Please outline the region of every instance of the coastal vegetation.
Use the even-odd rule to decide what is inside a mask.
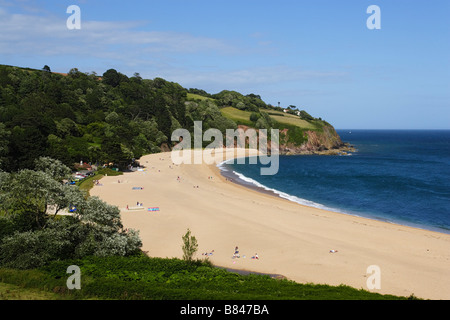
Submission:
[[[52,73],[47,65],[41,70],[0,65],[0,168],[8,172],[33,168],[35,159],[44,156],[59,160],[70,168],[81,161],[88,163],[113,164],[123,169],[133,160],[146,154],[169,150],[174,146],[170,136],[175,129],[184,128],[193,133],[195,121],[203,121],[203,132],[213,127],[221,130],[224,135],[226,129],[235,129],[240,125],[261,129],[277,128],[284,132],[283,150],[300,146],[309,140],[308,136],[312,131],[321,134],[325,131],[331,132],[334,138],[333,143],[326,145],[327,149],[338,147],[342,144],[333,127],[326,122],[311,116],[304,110],[299,111],[291,106],[285,109],[268,104],[258,95],[252,93],[245,95],[235,91],[224,90],[213,95],[201,89],[186,89],[179,84],[159,78],[145,80],[137,73],[130,77],[110,68],[101,77],[95,73],[84,73],[73,67],[67,74]],[[313,151],[318,148],[312,144],[308,148]]]
[[[58,160],[42,157],[35,161],[35,170],[25,169],[12,173],[0,172],[0,267],[5,268],[23,269],[38,268],[56,260],[80,258],[87,256],[131,256],[140,253],[140,248],[142,244],[137,231],[124,229],[121,221],[120,210],[116,207],[107,204],[96,197],[89,197],[77,187],[64,183],[71,173],[70,169]]]
[[[177,259],[150,258],[144,255],[130,257],[86,257],[82,259],[75,259],[56,261],[52,262],[45,266],[29,270],[20,270],[0,269],[0,293],[3,283],[13,284],[21,288],[26,288],[35,294],[38,288],[43,299],[89,299],[146,300],[396,300],[417,299],[413,296],[409,297],[401,297],[371,293],[362,289],[358,290],[344,285],[338,286],[307,284],[300,284],[289,280],[272,278],[268,275],[253,274],[245,275],[212,266],[207,260],[198,260],[188,261]],[[79,266],[81,271],[81,290],[69,290],[66,285],[68,276],[66,268],[71,265]],[[57,293],[52,298],[47,295]]]

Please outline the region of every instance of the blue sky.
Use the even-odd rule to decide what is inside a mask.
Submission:
[[[294,105],[328,121],[340,129],[450,129],[450,0],[421,1],[413,0],[316,0],[312,1],[288,0],[271,1],[261,0],[208,0],[99,1],[77,0],[0,0],[0,63],[41,69],[46,64],[55,72],[68,72],[71,68],[102,74],[110,67],[130,76],[137,72],[144,78],[160,77],[178,83],[187,88],[200,88],[214,94],[224,89],[259,94],[267,104]],[[65,24],[70,15],[66,11],[69,5],[79,5],[81,12],[81,30],[69,30]],[[369,30],[365,24],[370,15],[366,11],[370,5],[379,5],[381,12],[381,30]]]

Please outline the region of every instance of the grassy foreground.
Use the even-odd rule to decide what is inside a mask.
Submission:
[[[13,285],[5,283],[0,283],[0,300],[60,300],[60,295],[42,290],[31,288],[24,288],[17,285]]]
[[[112,300],[381,300],[395,300],[408,298],[377,294],[341,285],[336,287],[325,285],[301,284],[286,280],[274,279],[264,275],[241,275],[212,266],[208,261],[195,261],[190,263],[177,259],[150,258],[145,256],[138,257],[109,257],[105,258],[91,257],[80,260],[54,262],[43,268],[31,270],[22,270],[0,269],[0,299],[49,300],[85,300],[89,299]],[[67,285],[67,280],[72,274],[67,274],[67,267],[77,265],[81,271],[81,290],[68,290]]]

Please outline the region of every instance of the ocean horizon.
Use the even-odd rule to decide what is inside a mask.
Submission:
[[[343,141],[351,144],[356,148],[356,152],[338,156],[301,155],[295,156],[280,156],[280,168],[278,174],[273,176],[260,176],[261,165],[241,164],[234,164],[230,160],[219,165],[223,175],[244,186],[275,195],[300,204],[330,211],[423,229],[450,234],[450,130],[377,130],[349,129],[337,131]]]

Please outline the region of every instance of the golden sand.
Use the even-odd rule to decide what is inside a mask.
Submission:
[[[170,152],[145,156],[139,161],[146,169],[114,177],[103,177],[100,186],[95,186],[90,194],[119,207],[122,213],[124,227],[139,230],[144,249],[152,257],[182,258],[182,237],[189,228],[198,241],[199,250],[195,258],[204,258],[203,253],[214,253],[208,257],[214,265],[230,268],[282,275],[297,282],[337,285],[343,284],[374,292],[406,296],[413,294],[417,297],[428,299],[450,299],[450,235],[307,207],[284,199],[259,192],[233,183],[223,177],[216,165],[173,164]],[[368,279],[372,280],[377,274],[380,282],[369,282],[382,285],[380,289],[368,287]],[[236,245],[239,249],[240,258],[232,258]],[[373,274],[369,266],[378,266],[380,273]],[[142,210],[128,210],[126,208],[139,209],[138,203],[142,204]],[[148,208],[156,208],[160,211],[148,211]],[[260,259],[251,259],[257,253]]]

